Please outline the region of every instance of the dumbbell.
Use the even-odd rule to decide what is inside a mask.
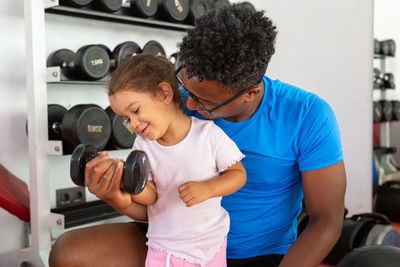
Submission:
[[[382,121],[383,112],[382,110],[382,106],[380,102],[378,101],[374,101],[373,104],[373,121],[374,123],[378,123]]]
[[[396,44],[394,40],[392,39],[387,39],[389,40],[380,41],[380,52],[379,54],[391,56],[395,56],[396,48]]]
[[[158,0],[158,6],[157,17],[162,20],[166,20],[174,22],[183,22],[188,17],[189,13],[189,0]]]
[[[157,12],[158,8],[158,0],[130,0],[130,4],[129,7],[133,15],[146,18],[155,16]]]
[[[188,23],[193,24],[194,24],[195,19],[196,19],[204,14],[205,14],[206,11],[210,9],[209,1],[207,0],[189,0],[189,14],[187,19]]]
[[[392,118],[392,120],[396,121],[400,121],[400,101],[394,100],[395,101],[391,101],[393,109]]]
[[[142,50],[139,45],[135,42],[131,41],[127,41],[119,44],[115,47],[112,53],[112,68],[118,67],[123,61],[133,56],[142,52]]]
[[[154,40],[150,40],[144,45],[142,49],[142,53],[149,53],[157,55],[161,55],[166,56],[165,50],[164,49],[162,45],[158,42]]]
[[[382,100],[380,101],[382,108],[382,117],[381,121],[383,122],[387,122],[392,120],[393,112],[393,107],[391,101],[386,100]]]
[[[115,113],[113,111],[109,105],[105,110],[109,117],[110,118],[112,131],[110,140],[106,147],[106,148],[111,149],[123,149],[132,148],[136,135],[132,131],[129,124],[122,118]]]
[[[355,248],[366,246],[381,245],[400,247],[400,234],[394,227],[390,225],[390,220],[384,214],[376,213],[362,213],[351,216],[353,217],[344,218],[341,236],[329,254],[324,260],[325,263],[332,265],[336,265],[344,256],[346,254]]]
[[[385,73],[383,76],[383,87],[389,89],[395,89],[394,75],[391,73]]]
[[[375,89],[379,89],[384,88],[384,82],[382,76],[381,78],[381,73],[379,69],[375,68],[373,70],[373,88]]]
[[[65,155],[71,153],[76,146],[82,143],[91,144],[100,150],[104,148],[108,142],[111,136],[111,123],[109,117],[105,111],[97,105],[89,104],[82,104],[74,106],[71,109],[67,110],[63,106],[55,104],[50,104],[48,107],[48,124],[49,140],[62,140],[63,142]]]
[[[374,41],[374,54],[380,54],[381,50],[381,45],[379,41],[377,41],[379,40],[375,38]]]
[[[232,3],[228,0],[210,0],[209,5],[210,3],[210,9],[216,9],[220,8],[224,6],[230,6],[231,4]]]
[[[400,181],[388,181],[379,186],[378,187],[376,193],[376,211],[384,214],[392,220],[396,222],[400,222],[400,212],[399,214],[400,206]]]
[[[181,63],[179,59],[178,54],[176,51],[175,53],[171,54],[168,58],[168,59],[174,66],[176,71],[179,67],[180,67]]]
[[[147,154],[143,151],[137,150],[133,150],[128,156],[124,164],[122,178],[123,189],[131,194],[136,195],[142,192],[146,185],[149,173],[149,163]],[[70,168],[70,175],[73,182],[77,185],[84,187],[86,163],[98,156],[98,150],[93,145],[87,144],[88,145],[80,144],[75,149],[71,157]]]
[[[257,11],[254,5],[249,2],[246,1],[244,2],[237,3],[237,5],[248,9],[252,11],[250,12],[256,13],[254,12],[258,12]]]
[[[76,53],[68,49],[60,49],[55,51],[50,54],[47,60],[47,66],[60,66],[65,76],[73,79],[96,80],[100,79],[106,76],[109,71],[110,67],[110,58],[108,52],[100,45],[87,45],[78,49]]]
[[[94,2],[94,7],[99,10],[112,13],[117,11],[121,8],[122,4],[122,0],[60,0],[60,4],[65,5],[67,5],[80,8],[86,7],[92,5]]]

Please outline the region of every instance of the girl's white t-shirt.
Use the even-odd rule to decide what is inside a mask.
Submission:
[[[244,156],[233,141],[217,126],[211,121],[201,120],[191,116],[191,125],[188,134],[181,142],[172,146],[164,146],[155,141],[137,136],[133,147],[136,150],[142,150],[146,152],[149,158],[150,166],[150,175],[149,179],[153,179],[157,188],[158,198],[155,203],[147,207],[149,226],[147,234],[148,241],[146,245],[185,260],[190,263],[205,264],[211,260],[220,249],[223,244],[229,229],[229,216],[226,210],[221,207],[221,197],[212,198],[188,208],[179,196],[178,187],[183,184],[190,181],[203,181],[219,176],[221,172],[242,159]]]

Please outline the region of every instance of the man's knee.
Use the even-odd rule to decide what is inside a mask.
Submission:
[[[75,264],[73,263],[74,259],[79,258],[79,255],[76,255],[77,251],[79,253],[75,244],[71,238],[72,232],[66,232],[58,238],[52,247],[50,252],[49,259],[49,266],[51,267],[74,266]]]

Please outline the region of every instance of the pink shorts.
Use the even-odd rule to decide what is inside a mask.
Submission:
[[[172,255],[168,255],[167,253],[148,247],[148,250],[146,258],[145,266],[148,267],[200,267],[198,266],[205,267],[227,267],[226,260],[226,239],[223,245],[220,250],[211,261],[204,265],[189,263],[181,259],[177,258]]]

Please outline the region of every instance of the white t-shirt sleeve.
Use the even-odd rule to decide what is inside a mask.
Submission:
[[[213,123],[211,123],[209,128],[207,137],[210,141],[211,149],[213,151],[218,171],[223,172],[229,167],[240,161],[241,159],[245,157],[238,148],[236,144],[227,136],[223,130]]]

